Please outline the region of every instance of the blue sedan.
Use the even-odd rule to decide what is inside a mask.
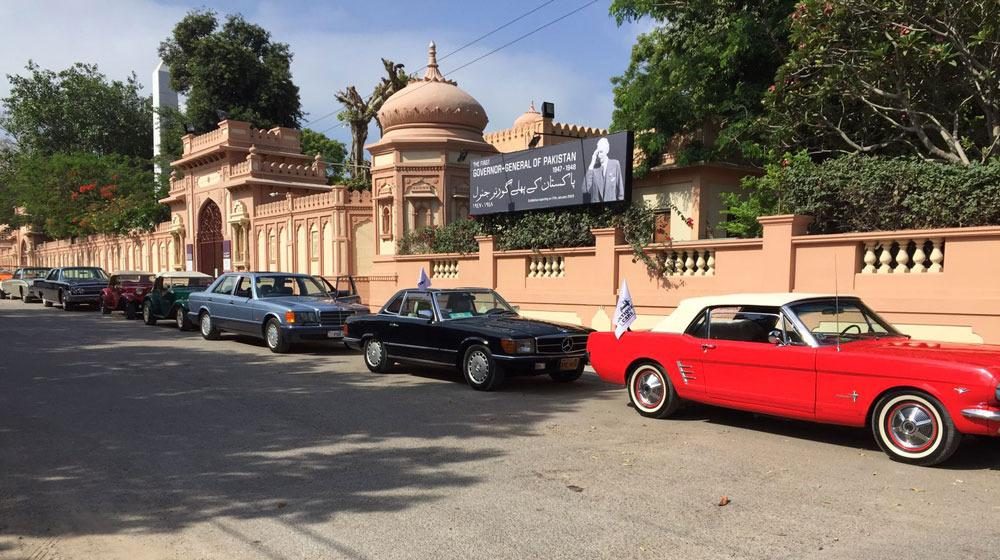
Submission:
[[[334,297],[316,278],[304,274],[259,272],[223,274],[204,291],[191,293],[188,302],[189,318],[199,326],[203,337],[208,340],[217,340],[223,331],[250,335],[263,338],[270,350],[277,353],[287,352],[293,343],[308,340],[343,340],[342,326],[347,317],[368,312],[368,307],[355,303],[355,297]]]

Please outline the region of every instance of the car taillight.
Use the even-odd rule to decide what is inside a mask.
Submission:
[[[341,328],[343,336],[346,337],[348,336],[348,325],[345,323],[344,323]]]

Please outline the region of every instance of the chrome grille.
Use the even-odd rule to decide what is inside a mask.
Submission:
[[[540,337],[536,337],[536,346],[538,354],[562,354],[567,355],[584,353],[586,349],[587,339],[587,334],[568,334],[564,335],[555,335]],[[568,345],[570,349],[564,349],[564,344]]]
[[[351,311],[326,311],[320,313],[320,323],[325,326],[327,325],[336,326],[342,325],[346,318],[355,314]]]

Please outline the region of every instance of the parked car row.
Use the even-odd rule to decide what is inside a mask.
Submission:
[[[965,435],[993,437],[1000,435],[1000,346],[912,341],[855,297],[799,294],[745,294],[684,299],[670,316],[649,331],[626,332],[622,335],[524,317],[491,288],[402,289],[374,314],[361,304],[352,278],[340,277],[334,285],[320,277],[282,272],[234,272],[215,278],[191,272],[105,274],[100,268],[72,267],[55,269],[18,269],[11,280],[0,283],[3,293],[27,302],[36,296],[48,306],[94,305],[109,313],[118,309],[133,317],[139,308],[146,325],[169,318],[183,331],[197,326],[205,340],[217,340],[224,331],[256,336],[275,353],[287,352],[294,343],[309,340],[334,340],[362,353],[366,367],[377,374],[389,371],[396,365],[457,367],[473,390],[496,390],[509,375],[547,375],[559,383],[579,379],[588,360],[601,379],[624,386],[632,407],[642,416],[666,419],[689,401],[787,418],[871,429],[878,446],[893,460],[920,465],[937,465],[953,455]]]

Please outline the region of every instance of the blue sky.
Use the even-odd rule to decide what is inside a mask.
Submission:
[[[333,116],[314,123],[310,122],[338,108],[332,93],[352,83],[364,93],[374,85],[382,72],[380,57],[390,58],[415,71],[426,63],[426,44],[433,39],[441,56],[542,4],[545,0],[509,0],[502,2],[443,0],[377,0],[329,2],[289,1],[196,2],[173,0],[85,1],[0,1],[0,21],[6,22],[0,38],[0,74],[21,72],[29,57],[46,68],[61,69],[76,61],[95,63],[110,77],[122,78],[134,70],[149,92],[150,76],[157,62],[156,47],[176,22],[190,9],[207,7],[222,13],[238,12],[271,31],[275,40],[289,43],[294,55],[293,76],[300,89],[307,125],[342,140],[350,138]],[[554,101],[557,120],[594,126],[608,126],[612,109],[611,77],[623,73],[636,35],[650,26],[648,22],[618,26],[608,14],[609,0],[602,0],[542,31],[450,76],[484,105],[490,118],[489,131],[507,127],[532,102]],[[554,0],[539,11],[441,62],[445,73],[539,26],[582,6],[588,0]],[[0,80],[0,97],[8,93],[9,83]]]

